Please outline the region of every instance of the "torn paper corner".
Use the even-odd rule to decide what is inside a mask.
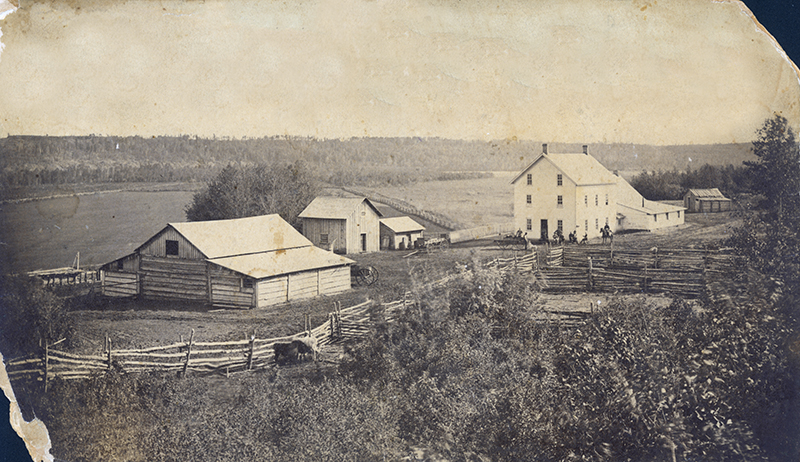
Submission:
[[[5,363],[1,353],[0,356],[0,387],[3,391],[10,404],[10,408],[9,419],[12,427],[15,431],[23,440],[33,461],[53,462],[54,458],[50,453],[51,444],[48,431],[44,423],[36,418],[30,422],[25,421],[20,410],[5,367]]]
[[[8,14],[12,13],[18,9],[18,5],[7,0],[0,0],[0,20],[3,20]]]

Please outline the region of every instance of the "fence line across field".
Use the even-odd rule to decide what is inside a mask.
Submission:
[[[220,371],[227,373],[261,369],[275,365],[274,344],[312,336],[320,347],[366,336],[370,329],[370,310],[378,304],[371,300],[343,309],[337,304],[324,323],[312,329],[307,316],[304,331],[293,335],[263,339],[257,339],[254,333],[244,340],[213,342],[196,341],[192,330],[189,340],[138,349],[113,349],[111,338],[106,338],[102,354],[75,354],[52,348],[58,344],[46,345],[42,356],[29,356],[8,361],[7,370],[10,378],[34,378],[47,384],[54,378],[82,379],[117,368],[125,372],[173,371],[185,374],[191,372],[213,373]],[[535,249],[523,254],[497,258],[486,263],[487,267],[533,275],[534,280],[545,290],[558,291],[647,292],[666,292],[687,297],[696,297],[702,294],[709,280],[727,269],[738,267],[742,263],[727,249],[714,251],[682,249],[674,250],[618,250],[588,246],[563,246]],[[393,323],[399,311],[417,302],[406,292],[403,299],[381,304],[386,320]],[[431,287],[440,286],[462,275],[454,274],[429,283]],[[540,266],[542,251],[546,252],[546,265]],[[579,315],[569,314],[571,319]]]

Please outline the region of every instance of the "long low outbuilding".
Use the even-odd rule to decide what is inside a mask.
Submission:
[[[351,289],[350,268],[354,261],[317,247],[277,214],[239,219],[169,224],[130,254],[103,265],[101,269],[102,293],[110,297],[125,297],[136,296],[148,299],[170,300],[208,304],[216,307],[261,308],[279,303],[321,295],[331,295]]]

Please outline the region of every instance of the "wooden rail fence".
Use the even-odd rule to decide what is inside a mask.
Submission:
[[[361,191],[350,188],[341,188],[345,191],[356,195],[365,197],[370,200],[388,205],[393,208],[407,214],[414,215],[436,224],[451,231],[462,228],[460,224],[455,222],[441,214],[419,209],[403,201],[383,195],[377,192]]]
[[[197,341],[192,330],[188,341],[181,340],[171,344],[139,349],[113,349],[111,338],[106,338],[103,351],[97,354],[77,354],[54,349],[55,344],[46,346],[41,355],[18,358],[8,361],[6,365],[10,379],[31,379],[43,382],[46,390],[49,382],[58,377],[64,379],[86,379],[95,374],[103,374],[115,368],[126,373],[162,371],[186,374],[191,372],[208,373],[232,373],[266,368],[275,364],[273,345],[278,342],[287,342],[310,335],[315,338],[320,347],[365,336],[369,331],[369,310],[375,306],[374,302],[368,301],[345,309],[336,309],[330,313],[326,322],[312,329],[307,323],[307,330],[298,334],[276,338],[258,339],[254,333],[246,339],[235,341],[209,342]],[[392,320],[396,311],[410,303],[409,299],[381,304],[388,319]]]
[[[549,248],[547,255],[547,265],[538,272],[543,290],[550,291],[642,292],[654,292],[669,293],[689,298],[696,298],[703,295],[709,276],[742,266],[742,262],[728,249],[713,250],[699,249],[662,249],[654,248],[646,250],[625,249],[621,250],[605,246],[563,246]]]

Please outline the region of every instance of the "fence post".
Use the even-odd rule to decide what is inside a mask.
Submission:
[[[248,359],[247,369],[248,371],[252,369],[252,365],[254,357],[254,348],[256,335],[254,330],[253,334],[250,339],[250,349]],[[187,365],[188,363],[188,358],[187,360]],[[227,371],[226,374],[227,376]]]
[[[48,352],[49,346],[46,340],[45,342],[44,357],[44,389],[45,393],[47,392],[49,375],[49,350]]]
[[[187,354],[182,373],[182,377],[186,377],[187,371],[188,373],[188,368],[193,340],[194,333],[194,329],[192,329],[191,332],[189,341],[187,347]]]
[[[593,261],[591,256],[589,256],[588,259],[588,286],[590,291],[594,290],[593,277]]]
[[[109,335],[106,340],[107,346],[107,369],[109,372],[112,368],[112,359],[111,344],[111,340]]]

